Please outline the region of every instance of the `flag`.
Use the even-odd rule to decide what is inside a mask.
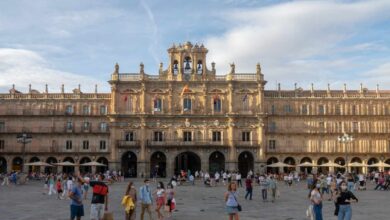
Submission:
[[[243,100],[241,101],[245,102],[247,99],[247,95],[246,93],[243,97]]]

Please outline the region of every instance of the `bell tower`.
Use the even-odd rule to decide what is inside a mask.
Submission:
[[[206,55],[208,51],[203,45],[203,43],[200,47],[197,43],[194,47],[190,42],[187,42],[183,45],[179,44],[178,46],[174,45],[168,49],[169,59],[170,64],[168,68],[168,78],[172,79],[176,78],[177,81],[188,81],[194,79],[200,79],[198,78],[204,79],[207,72],[206,63]]]

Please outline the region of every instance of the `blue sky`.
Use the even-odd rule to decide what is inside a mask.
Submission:
[[[292,89],[295,82],[304,89],[309,89],[311,82],[317,89],[325,89],[330,82],[332,89],[341,89],[346,82],[349,89],[359,89],[360,83],[373,90],[378,83],[381,89],[390,90],[390,1],[277,1],[229,0],[225,1],[209,0],[186,1],[180,0],[164,1],[140,0],[114,1],[98,0],[70,1],[48,0],[24,1],[2,0],[0,4],[0,92],[7,92],[14,83],[19,91],[26,92],[30,82],[35,90],[43,91],[47,82],[50,92],[58,92],[63,82],[68,93],[80,83],[83,92],[92,92],[94,84],[98,84],[100,91],[108,92],[110,89],[107,81],[116,61],[120,64],[120,72],[138,72],[140,62],[144,62],[146,73],[157,74],[158,63],[162,61],[167,68],[167,54],[166,49],[174,43],[178,44],[187,41],[204,44],[209,50],[207,63],[216,62],[217,74],[226,74],[230,62],[236,62],[236,72],[254,72],[256,63],[260,62],[267,81],[267,89],[274,89],[279,81],[284,89]]]

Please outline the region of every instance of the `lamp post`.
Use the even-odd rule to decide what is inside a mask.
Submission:
[[[23,163],[21,168],[21,172],[24,172],[25,160],[25,158],[26,144],[31,142],[32,141],[32,137],[31,134],[23,133],[22,134],[18,134],[17,137],[17,141],[18,143],[22,143],[22,157]]]
[[[345,158],[346,172],[348,172],[348,151],[347,144],[352,142],[355,139],[351,136],[353,135],[349,135],[345,133],[343,135],[338,137],[338,142],[339,142],[343,144],[344,144],[345,148]]]

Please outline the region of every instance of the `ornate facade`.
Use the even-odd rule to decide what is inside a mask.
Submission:
[[[19,169],[23,163],[37,160],[49,162],[71,161],[77,163],[96,161],[107,164],[110,169],[122,170],[126,176],[147,176],[154,171],[160,176],[168,176],[181,170],[203,170],[213,172],[217,170],[240,170],[244,175],[250,170],[262,173],[265,164],[280,161],[292,164],[311,162],[317,165],[330,161],[344,165],[346,161],[367,164],[390,160],[389,132],[390,128],[390,91],[372,91],[362,88],[357,91],[344,89],[340,90],[304,90],[297,88],[291,91],[281,90],[264,90],[265,82],[259,63],[254,73],[236,73],[234,63],[227,75],[217,75],[214,62],[208,70],[206,56],[208,51],[204,46],[188,43],[168,48],[169,64],[165,70],[161,63],[158,75],[145,74],[142,62],[138,73],[121,73],[117,63],[109,81],[112,93],[82,93],[80,88],[71,93],[39,93],[30,89],[29,93],[21,94],[13,88],[9,94],[0,94],[0,171]],[[32,142],[24,146],[17,142],[16,135],[24,132],[32,135]],[[344,133],[351,134],[355,139],[350,143],[338,143],[337,138]],[[84,167],[85,171],[96,171],[89,167]],[[63,167],[66,171],[73,168]],[[360,168],[359,172],[368,170]]]

